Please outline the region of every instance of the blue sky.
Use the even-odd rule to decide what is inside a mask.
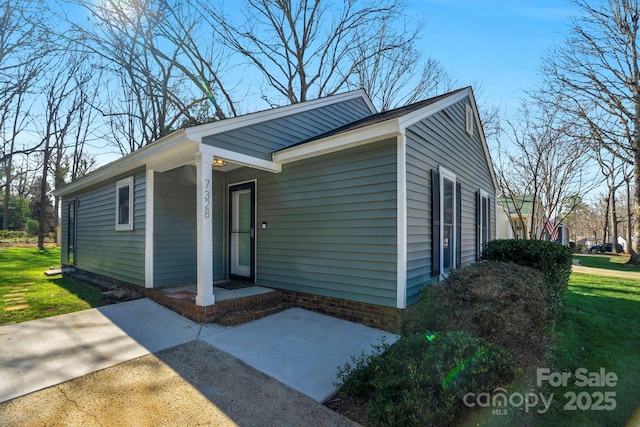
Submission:
[[[514,114],[526,89],[534,89],[540,78],[538,71],[541,63],[541,56],[555,44],[561,44],[566,38],[570,16],[577,10],[568,0],[541,0],[529,1],[511,0],[405,0],[409,19],[423,19],[426,24],[420,35],[418,45],[425,57],[436,59],[457,81],[457,86],[474,85],[480,102],[498,106],[503,114]],[[101,164],[112,159],[114,155],[103,153],[98,157]],[[246,104],[258,103],[258,99],[245,99]],[[261,104],[259,109],[267,108]]]
[[[576,13],[576,8],[567,0],[506,1],[502,0],[407,0],[408,9],[427,20],[419,45],[426,56],[440,61],[444,68],[463,84],[481,85],[481,99],[500,106],[503,113],[514,112],[527,89],[533,89],[540,80],[539,70],[542,55],[551,47],[563,43],[567,35],[571,16]]]

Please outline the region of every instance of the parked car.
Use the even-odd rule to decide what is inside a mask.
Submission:
[[[602,244],[598,244],[590,247],[589,248],[589,252],[592,253],[603,252],[602,249]],[[605,243],[604,250],[604,252],[613,252],[613,244],[609,242],[610,243]],[[621,244],[617,243],[616,245],[618,254],[623,252],[623,247]]]

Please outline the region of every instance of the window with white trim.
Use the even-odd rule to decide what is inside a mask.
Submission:
[[[440,260],[441,264],[440,269],[441,273],[446,273],[452,268],[456,267],[457,258],[457,246],[460,242],[457,242],[457,230],[456,175],[443,168],[440,168],[440,210],[441,246],[440,244],[441,255]]]
[[[481,189],[479,191],[479,207],[478,211],[479,219],[478,217],[479,229],[478,231],[479,235],[479,250],[481,254],[485,246],[489,240],[489,224],[490,212],[489,197],[488,192]]]
[[[120,180],[116,184],[116,219],[115,230],[120,231],[133,230],[133,195],[134,191],[133,184],[133,177],[130,177]]]

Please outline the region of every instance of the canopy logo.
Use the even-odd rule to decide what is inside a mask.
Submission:
[[[565,400],[563,410],[576,411],[610,411],[617,408],[616,391],[601,389],[617,387],[618,377],[614,372],[607,372],[605,368],[592,372],[585,368],[580,368],[572,372],[552,372],[547,368],[537,368],[536,379],[537,387],[568,387],[572,386],[583,390],[578,392],[568,391],[562,395]],[[549,410],[556,393],[538,393],[528,392],[523,394],[518,392],[509,393],[503,388],[497,388],[492,392],[468,393],[463,396],[463,403],[468,407],[492,408],[492,415],[507,415],[509,408],[517,408],[527,413],[535,411],[541,415]],[[597,389],[593,391],[584,388]]]

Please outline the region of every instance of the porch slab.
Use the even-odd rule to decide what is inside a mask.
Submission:
[[[229,300],[268,293],[273,291],[273,289],[259,286],[250,286],[238,289],[228,290],[214,285],[214,295],[216,303]],[[195,283],[191,284],[185,284],[174,286],[170,286],[154,289],[157,291],[169,295],[176,293],[185,293],[187,292],[197,294],[197,287]]]
[[[208,323],[221,321],[228,326],[240,324],[234,321],[225,323],[224,319],[233,314],[256,311],[256,316],[245,316],[248,322],[272,313],[270,312],[263,312],[265,308],[283,303],[283,296],[281,291],[258,286],[252,286],[229,290],[218,287],[214,287],[215,303],[207,306],[196,305],[195,294],[197,290],[195,284],[183,284],[181,285],[143,290],[147,297],[160,304],[165,306],[187,318],[199,323]]]

